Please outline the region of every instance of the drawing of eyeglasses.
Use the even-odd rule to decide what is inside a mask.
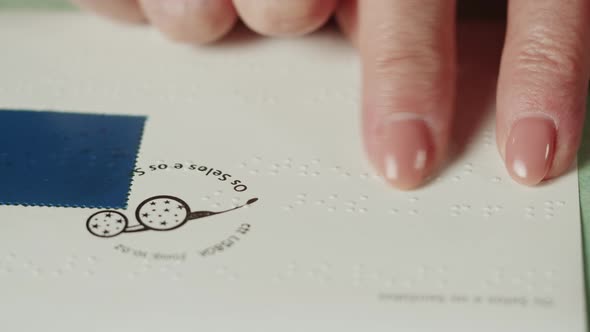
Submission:
[[[92,235],[103,238],[108,238],[117,236],[123,233],[131,233],[151,230],[154,231],[170,231],[179,228],[189,221],[221,214],[236,210],[250,205],[258,201],[258,198],[253,198],[249,200],[244,204],[227,210],[217,212],[207,211],[191,211],[189,205],[183,200],[173,196],[161,195],[144,200],[135,211],[135,216],[139,224],[137,225],[129,226],[129,221],[123,213],[112,210],[106,210],[95,213],[87,219],[86,227]]]

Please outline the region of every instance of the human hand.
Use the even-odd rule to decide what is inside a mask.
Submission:
[[[452,122],[457,92],[456,41],[456,4],[453,0],[159,0],[72,0],[80,5],[116,19],[134,22],[148,21],[174,40],[192,43],[206,43],[220,39],[231,30],[238,17],[253,30],[266,36],[293,36],[306,34],[319,28],[333,15],[360,52],[363,72],[363,125],[364,141],[369,158],[378,171],[393,185],[402,189],[411,189],[419,186],[445,162],[452,130]],[[497,113],[496,137],[499,151],[511,176],[520,183],[531,185],[564,174],[574,161],[581,137],[590,68],[590,0],[509,0],[507,26],[496,99]]]

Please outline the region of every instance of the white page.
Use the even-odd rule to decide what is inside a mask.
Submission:
[[[237,36],[215,47],[192,48],[173,45],[149,29],[120,26],[78,14],[5,14],[0,15],[0,107],[148,115],[137,166],[149,171],[149,165],[199,164],[225,171],[246,183],[249,189],[238,194],[229,185],[187,170],[150,171],[134,180],[126,214],[132,223],[135,208],[146,198],[164,193],[184,198],[192,209],[219,211],[258,197],[249,208],[193,221],[173,231],[126,233],[106,240],[94,237],[86,231],[85,221],[96,209],[0,206],[0,325],[10,331],[305,331],[585,331],[585,316],[580,222],[576,171],[535,189],[514,184],[507,176],[495,146],[493,116],[488,116],[474,133],[464,152],[454,157],[437,180],[420,190],[409,192],[394,191],[377,178],[365,161],[359,134],[359,67],[355,51],[331,31],[300,40],[267,40]],[[220,252],[206,249],[232,238],[234,244]],[[237,232],[242,224],[249,224],[248,232]],[[157,253],[177,255],[165,259]]]

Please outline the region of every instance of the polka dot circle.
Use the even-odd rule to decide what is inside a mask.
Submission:
[[[98,212],[89,217],[87,221],[87,228],[91,234],[95,235],[95,236],[107,238],[116,236],[122,233],[126,229],[128,222],[127,218],[122,214],[120,212],[107,210]]]
[[[157,196],[146,200],[139,205],[136,211],[136,217],[138,221],[146,227],[154,230],[165,231],[177,228],[183,225],[187,220],[190,213],[190,209],[186,202],[178,198],[170,196]]]

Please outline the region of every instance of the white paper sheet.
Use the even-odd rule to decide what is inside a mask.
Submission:
[[[359,134],[359,68],[354,50],[330,31],[301,40],[264,40],[238,34],[219,46],[196,48],[170,44],[150,29],[119,26],[79,14],[0,14],[0,107],[148,115],[138,165],[147,174],[135,177],[126,216],[136,226],[135,209],[144,199],[163,194],[182,198],[194,210],[220,211],[259,198],[251,207],[192,221],[173,231],[125,233],[107,240],[90,235],[85,220],[99,210],[0,206],[0,328],[12,331],[314,331],[585,331],[585,316],[580,222],[576,171],[537,189],[515,185],[506,174],[496,150],[492,115],[481,121],[467,145],[433,183],[416,192],[395,192],[376,177],[365,161]],[[191,164],[220,170],[247,185],[246,192],[189,168]]]

